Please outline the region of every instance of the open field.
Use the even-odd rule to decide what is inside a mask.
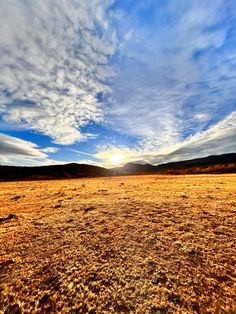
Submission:
[[[236,175],[163,176],[157,175],[52,181],[16,182],[0,183],[0,216],[10,218],[0,222],[0,313],[88,313],[93,314],[132,313],[147,314],[192,313],[236,313]]]

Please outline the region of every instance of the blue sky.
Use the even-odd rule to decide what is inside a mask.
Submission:
[[[115,0],[27,1],[20,0],[0,1],[0,163],[18,165],[39,165],[70,162],[83,162],[111,167],[111,156],[118,154],[122,155],[124,163],[129,161],[159,163],[205,156],[213,154],[236,152],[236,2],[232,0],[166,0],[124,0]]]

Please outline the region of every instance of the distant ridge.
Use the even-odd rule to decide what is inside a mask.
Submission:
[[[229,153],[231,154],[213,155],[206,157],[194,159],[175,162],[164,163],[156,166],[149,164],[143,164],[145,165],[134,163],[128,163],[119,169],[119,172],[128,174],[135,173],[156,172],[160,172],[181,171],[189,169],[194,170],[194,168],[200,168],[204,171],[205,170],[211,166],[220,166],[225,165],[225,167],[219,167],[219,172],[221,172],[220,169],[223,170],[227,170],[227,168],[230,168],[228,172],[236,172],[236,153]],[[231,165],[230,167],[226,165]],[[235,171],[230,171],[233,170]],[[221,171],[224,172],[226,171]]]
[[[229,153],[231,154],[213,155],[207,157],[161,164],[156,166],[149,164],[128,163],[122,167],[119,167],[111,169],[107,169],[102,167],[84,164],[73,163],[62,165],[55,165],[32,167],[4,166],[0,166],[0,181],[19,180],[42,180],[59,179],[72,178],[95,177],[99,177],[115,175],[147,174],[150,173],[174,174],[215,173],[236,173],[236,153]]]

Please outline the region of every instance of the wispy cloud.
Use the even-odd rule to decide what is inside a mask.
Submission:
[[[164,147],[161,149],[155,149],[152,144],[141,145],[135,148],[123,147],[101,147],[95,157],[99,159],[107,166],[111,166],[110,158],[114,154],[119,153],[123,155],[124,163],[130,162],[147,163],[157,164],[169,162],[208,156],[213,154],[230,153],[236,151],[236,143],[235,139],[236,129],[236,110],[222,120],[205,131],[201,132],[189,137],[183,141],[169,147]]]
[[[59,151],[60,150],[56,147],[47,147],[39,150],[42,152],[49,153],[55,153]]]
[[[76,153],[78,155],[82,155],[89,156],[89,157],[93,156],[93,154],[84,152],[77,149],[70,149],[70,151]]]
[[[97,97],[99,93],[109,93],[109,88],[105,82],[112,76],[112,70],[109,64],[109,60],[116,48],[116,39],[115,34],[109,22],[107,11],[111,1],[101,1],[97,0],[87,1],[38,1],[20,1],[14,0],[0,2],[0,17],[1,21],[0,38],[0,52],[1,56],[0,63],[0,112],[3,120],[13,124],[19,124],[28,129],[33,129],[49,136],[57,143],[64,144],[69,144],[86,138],[86,133],[82,133],[80,129],[90,121],[101,122],[103,118],[103,113]]]
[[[156,163],[172,161],[195,158],[208,156],[213,154],[218,155],[216,154],[229,153],[236,152],[236,143],[235,139],[236,129],[236,110],[222,120],[216,124],[212,126],[207,130],[196,134],[188,138],[184,141],[176,145],[176,147],[172,147],[172,150],[165,154],[163,150],[163,154],[155,155],[148,158],[149,162]]]

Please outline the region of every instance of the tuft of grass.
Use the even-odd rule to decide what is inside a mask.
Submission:
[[[64,196],[66,195],[65,189],[64,188],[60,188],[60,190],[58,192],[59,195],[63,197]]]

